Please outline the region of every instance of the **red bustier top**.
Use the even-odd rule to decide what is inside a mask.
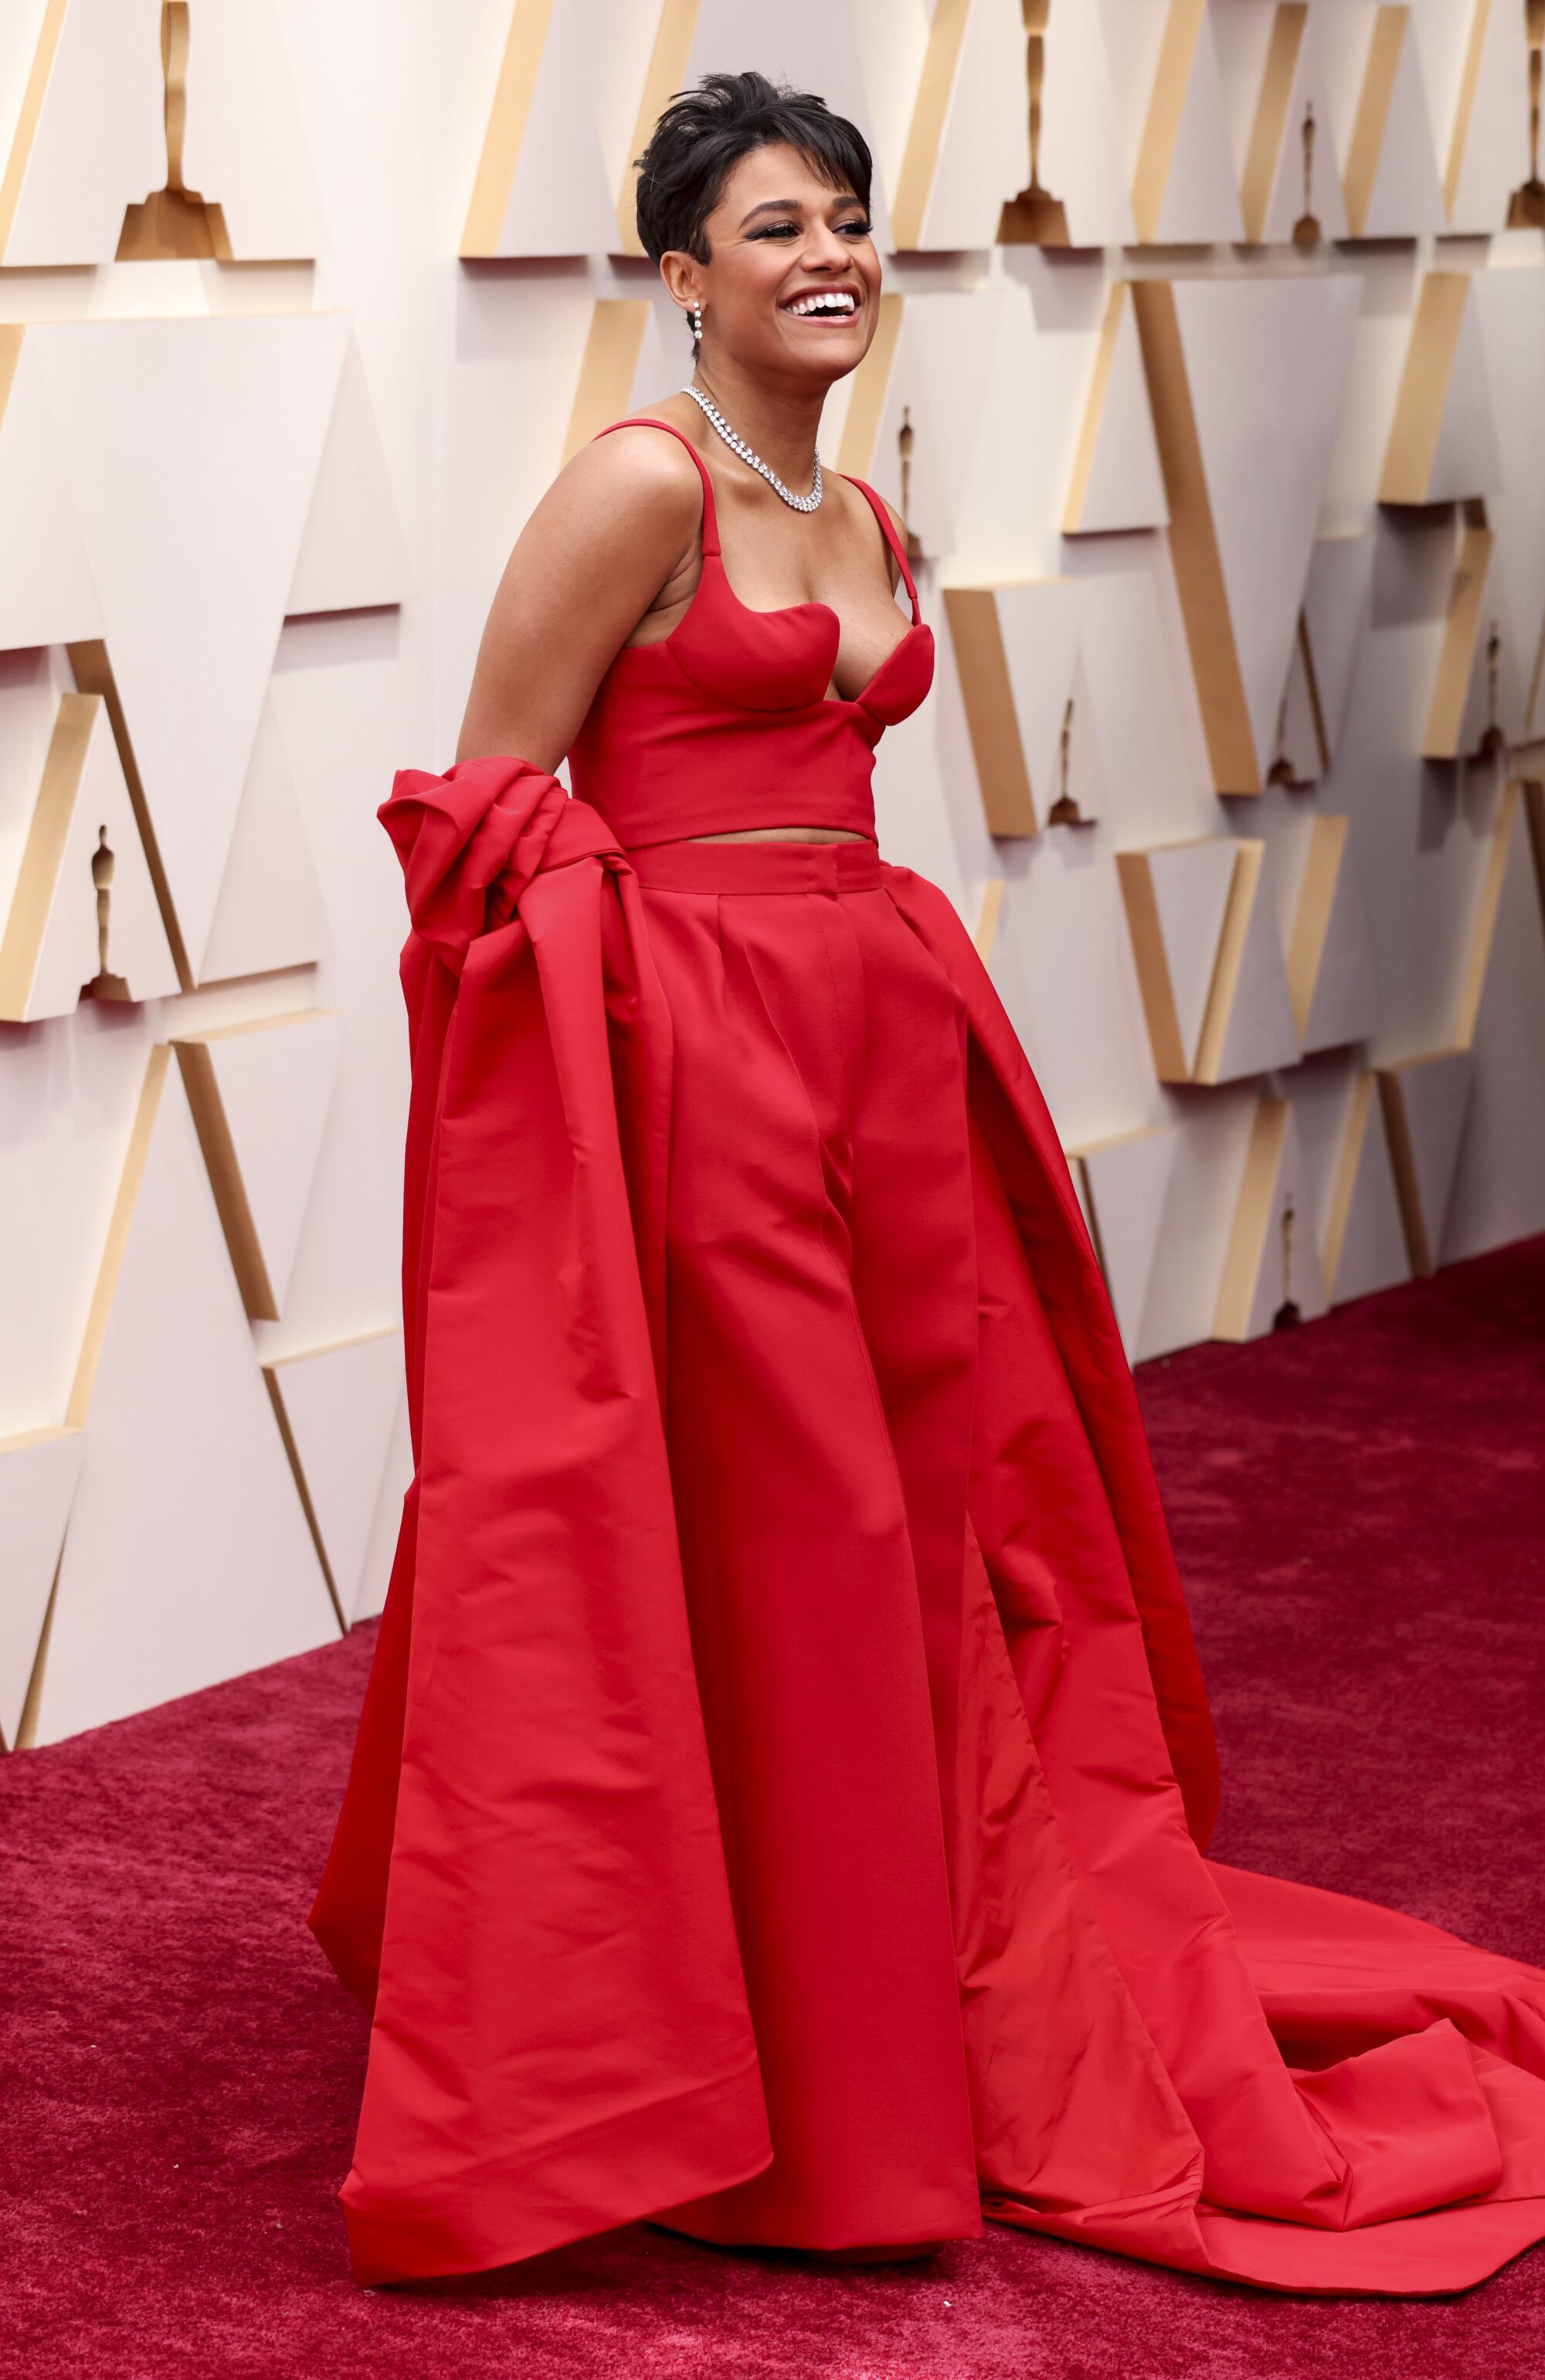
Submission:
[[[723,568],[710,476],[689,439],[663,421],[610,424],[658,427],[681,439],[698,468],[704,490],[701,578],[684,617],[665,639],[621,649],[599,685],[569,754],[573,792],[600,813],[624,849],[737,829],[801,824],[850,829],[874,839],[873,756],[885,727],[911,715],[928,693],[933,674],[933,639],[921,619],[915,586],[885,504],[858,480],[899,565],[911,605],[912,623],[856,698],[827,697],[841,629],[836,612],[816,601],[766,612],[750,609],[736,598]]]

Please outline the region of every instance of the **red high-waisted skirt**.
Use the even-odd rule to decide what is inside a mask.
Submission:
[[[981,2228],[923,1633],[928,1609],[959,1607],[979,1301],[960,996],[885,892],[873,844],[683,843],[634,852],[654,958],[672,1016],[673,1087],[667,1236],[668,1441],[694,1652],[740,1943],[776,2155],[769,2172],[693,2207],[690,2226],[716,2239],[836,2246],[976,2233]]]

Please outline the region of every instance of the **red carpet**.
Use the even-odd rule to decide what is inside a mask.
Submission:
[[[0,1918],[0,2034],[7,2051],[0,2127],[0,2365],[38,2379],[250,2374],[267,2380],[481,2380],[481,2375],[831,2375],[831,2380],[1239,2380],[1313,2373],[1319,2380],[1527,2380],[1545,2370],[1545,2252],[1533,2252],[1463,2299],[1397,2302],[1263,2297],[1000,2228],[923,2264],[857,2273],[703,2249],[640,2227],[478,2281],[362,2294],[350,2283],[334,2192],[347,2166],[364,2028],[301,1925],[336,1805],[370,1642],[366,1630],[348,1642],[52,1749],[0,1761],[7,1879]],[[1545,1964],[1539,1715],[1545,1703],[1545,1238],[1512,1248],[1247,1349],[1199,1348],[1146,1369],[1139,1378],[1218,1719],[1225,1773],[1220,1859],[1382,1900],[1503,1952]]]

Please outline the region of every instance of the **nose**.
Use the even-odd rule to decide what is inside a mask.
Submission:
[[[802,268],[819,271],[842,270],[849,261],[849,251],[847,246],[830,226],[822,222],[812,226],[802,259]]]

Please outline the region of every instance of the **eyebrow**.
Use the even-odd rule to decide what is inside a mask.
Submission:
[[[737,227],[742,228],[757,215],[767,212],[800,212],[800,202],[791,199],[784,199],[761,202],[751,210]],[[861,203],[852,191],[836,193],[830,202],[834,206],[839,206]]]

